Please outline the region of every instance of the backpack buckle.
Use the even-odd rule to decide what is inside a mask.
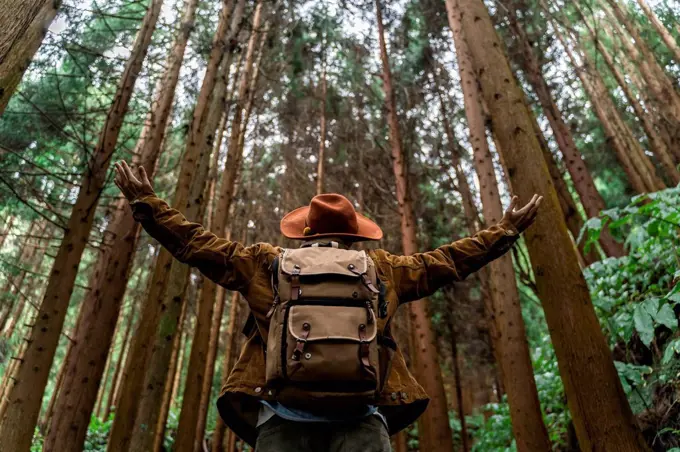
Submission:
[[[299,361],[304,351],[305,346],[312,326],[308,323],[303,323],[303,332],[300,338],[297,339],[297,342],[291,358],[294,361]]]
[[[347,267],[348,270],[354,274],[361,277],[363,283],[371,292],[375,294],[379,293],[379,291],[372,282],[365,271],[364,273],[359,272],[353,264],[349,264]]]
[[[297,265],[293,271],[293,275],[291,277],[291,290],[290,299],[294,301],[294,300],[298,300],[301,294],[300,285],[300,281],[299,276],[300,270]]]

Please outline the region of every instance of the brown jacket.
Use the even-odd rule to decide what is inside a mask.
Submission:
[[[236,434],[253,446],[257,437],[256,425],[260,404],[257,399],[274,399],[273,392],[265,385],[265,358],[262,338],[267,336],[269,324],[266,315],[273,301],[270,266],[274,258],[281,253],[281,248],[264,243],[247,246],[218,237],[197,224],[187,221],[185,217],[156,196],[145,195],[131,203],[135,219],[177,259],[200,270],[205,276],[229,290],[238,291],[245,297],[257,323],[243,348],[239,358],[221,391],[217,404],[221,417]],[[451,282],[461,280],[509,250],[518,238],[518,233],[512,225],[502,223],[479,232],[474,237],[462,239],[432,251],[408,256],[393,255],[383,250],[373,250],[368,253],[376,264],[378,275],[386,287],[387,317],[379,320],[379,328],[382,333],[400,304],[426,297]],[[396,433],[416,420],[425,409],[429,400],[427,394],[410,373],[399,350],[394,346],[395,350],[391,371],[377,403],[388,422],[390,434]]]

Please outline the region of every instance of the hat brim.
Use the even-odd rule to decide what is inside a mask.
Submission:
[[[291,239],[306,240],[317,238],[330,237],[336,237],[351,238],[357,240],[379,240],[383,237],[383,233],[380,227],[371,220],[359,213],[356,213],[358,228],[356,233],[323,233],[304,235],[305,223],[309,210],[309,206],[303,206],[290,212],[283,217],[280,223],[280,229],[282,234],[286,237]]]

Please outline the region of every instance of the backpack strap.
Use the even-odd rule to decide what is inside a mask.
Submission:
[[[387,304],[386,297],[386,286],[378,276],[377,281],[379,293],[378,298],[379,299],[378,312],[379,318],[386,318],[388,314]]]
[[[242,332],[246,337],[250,338],[251,336],[257,328],[256,320],[252,312],[250,311],[249,310],[248,316],[244,325]]]
[[[270,318],[278,301],[278,278],[279,260],[279,256],[276,256],[270,266],[272,291],[273,289],[274,297],[272,306],[270,310],[267,314],[267,318]],[[250,310],[242,331],[245,336],[250,337],[256,327],[256,319]]]

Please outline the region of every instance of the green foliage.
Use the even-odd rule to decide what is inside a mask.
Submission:
[[[607,227],[617,236],[627,235],[626,244],[630,254],[620,259],[607,259],[590,266],[585,273],[592,294],[593,302],[612,346],[618,342],[629,343],[635,334],[646,347],[650,347],[660,327],[673,334],[678,330],[678,322],[674,309],[680,301],[680,285],[676,284],[680,255],[678,248],[680,244],[680,211],[677,207],[680,199],[680,189],[673,188],[648,195],[634,198],[630,204],[621,208],[607,210],[602,213],[601,218],[590,219],[585,228],[588,244],[593,244],[598,238],[602,228]]]
[[[109,433],[113,422],[113,415],[106,421],[100,420],[97,416],[93,416],[90,421],[84,447],[84,452],[96,452],[105,451]]]

